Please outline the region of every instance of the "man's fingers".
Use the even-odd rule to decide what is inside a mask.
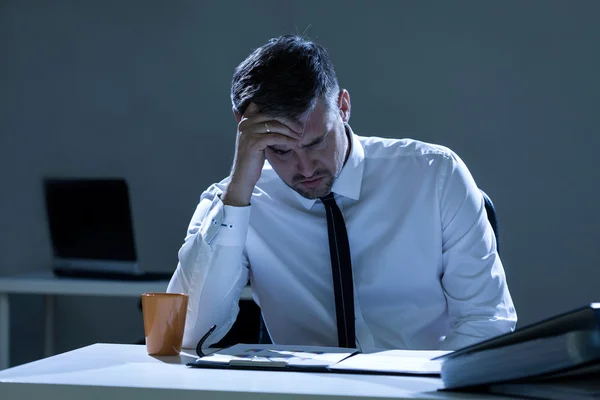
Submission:
[[[272,117],[265,114],[261,114],[258,106],[254,103],[250,102],[243,115],[243,119],[240,123],[239,130],[243,132],[262,133],[270,133],[272,132],[296,138],[302,136],[304,127],[298,120],[286,117]]]
[[[294,139],[280,134],[274,133],[266,133],[257,135],[257,143],[260,143],[259,146],[261,150],[264,150],[266,147],[276,145],[282,145],[293,146],[298,143],[298,139]]]
[[[282,117],[275,117],[277,118],[273,118],[273,119],[286,126],[299,135],[302,136],[304,130],[304,126],[298,120],[290,118]]]
[[[287,126],[290,130],[294,132],[298,135],[302,135],[304,127],[300,122],[292,118],[282,117],[273,117],[263,114],[256,114],[252,119],[257,123],[262,123],[267,122],[270,126],[271,122],[276,121],[283,125]]]
[[[296,140],[299,139],[299,134],[296,132],[290,129],[290,127],[278,121],[274,120],[269,120],[263,122],[261,127],[258,123],[257,128],[259,132],[268,133],[278,133],[289,137]]]
[[[277,121],[281,124],[285,125],[292,131],[301,136],[305,127],[297,120],[292,118],[284,117],[275,117],[269,116],[265,114],[260,114],[260,110],[258,106],[254,103],[250,102],[243,115],[244,119],[250,120],[254,123],[262,123],[272,121]]]
[[[287,136],[293,139],[298,139],[300,138],[299,134],[291,130],[288,126],[283,124],[278,121],[274,120],[267,120],[259,122],[255,119],[250,119],[241,122],[239,128],[241,132],[246,133],[250,133],[254,134],[259,133],[275,133]]]

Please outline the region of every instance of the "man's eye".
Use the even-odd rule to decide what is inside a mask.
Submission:
[[[282,155],[286,154],[290,152],[290,150],[280,150],[271,148],[271,149],[274,153],[278,155]]]

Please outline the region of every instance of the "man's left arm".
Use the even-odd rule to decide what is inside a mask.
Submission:
[[[483,197],[465,164],[456,154],[452,153],[446,161],[445,171],[440,177],[440,205],[442,228],[442,244],[443,274],[441,282],[445,293],[452,330],[441,344],[442,349],[454,350],[509,332],[515,328],[517,317],[507,285],[504,269],[497,251],[495,235],[488,220]]]

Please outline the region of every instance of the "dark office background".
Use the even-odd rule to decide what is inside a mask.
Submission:
[[[303,33],[327,47],[335,64],[341,85],[349,90],[353,106],[351,124],[357,134],[400,138],[408,137],[446,145],[463,157],[479,185],[494,199],[500,221],[502,257],[521,326],[600,298],[600,219],[598,209],[600,170],[598,159],[600,116],[600,1],[556,1],[299,1],[257,0],[251,1],[33,1],[3,0],[0,5],[0,274],[50,268],[51,252],[41,187],[42,176],[123,176],[129,182],[139,261],[147,271],[173,271],[189,219],[203,189],[229,172],[236,130],[228,95],[232,70],[253,48],[282,33]],[[57,302],[56,351],[64,351],[96,342],[134,343],[144,334],[136,299],[62,297]],[[12,296],[12,361],[14,365],[42,357],[43,305],[39,296]]]

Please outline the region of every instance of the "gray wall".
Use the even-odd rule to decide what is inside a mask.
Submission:
[[[51,256],[40,181],[43,176],[124,176],[130,183],[139,260],[147,270],[173,271],[185,229],[202,189],[229,173],[235,130],[228,93],[232,70],[253,48],[280,34],[304,32],[327,47],[336,66],[342,86],[350,90],[353,107],[351,125],[358,134],[415,138],[450,146],[464,159],[479,184],[495,201],[501,222],[501,253],[522,325],[600,298],[597,281],[600,277],[598,186],[600,175],[596,152],[599,146],[600,61],[598,49],[600,1],[558,1],[452,2],[402,1],[349,3],[338,1],[211,1],[4,1],[0,5],[0,274],[48,268]],[[97,342],[134,342],[144,335],[135,299],[82,298],[59,298],[57,321],[57,352]],[[12,296],[13,365],[41,357],[42,303],[36,296]]]

